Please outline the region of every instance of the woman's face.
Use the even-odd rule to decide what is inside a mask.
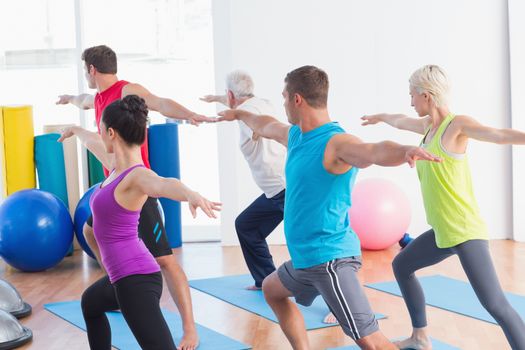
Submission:
[[[115,134],[114,130],[110,128],[108,129],[106,125],[105,125],[103,121],[101,121],[100,124],[100,134],[104,145],[107,152],[109,153],[113,153],[113,145],[115,138]]]
[[[420,117],[423,117],[428,115],[430,110],[430,100],[431,102],[430,96],[428,93],[424,92],[420,94],[415,89],[411,87],[410,90],[411,101],[411,105],[415,110]]]

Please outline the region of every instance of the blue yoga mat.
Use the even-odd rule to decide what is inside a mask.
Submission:
[[[253,278],[249,275],[237,275],[233,276],[194,280],[188,281],[191,287],[205,293],[248,311],[256,314],[274,322],[278,322],[277,318],[270,307],[265,300],[262,291],[254,291],[246,290],[245,287],[253,284]],[[304,317],[307,330],[310,330],[334,326],[338,326],[338,324],[329,324],[323,323],[323,319],[329,312],[327,305],[321,297],[317,297],[311,306],[307,307],[298,305]],[[377,319],[387,318],[381,314],[376,314]]]
[[[57,141],[60,135],[56,133],[51,133],[34,137],[35,157],[35,161],[38,175],[39,189],[52,193],[62,200],[68,208],[68,200],[65,169],[63,145]]]
[[[179,145],[178,142],[178,126],[174,123],[153,125],[149,127],[148,135],[149,159],[152,170],[162,177],[174,177],[180,179]],[[181,207],[179,202],[163,198],[160,199],[165,215],[165,225],[166,231],[171,248],[176,248],[182,246],[181,231]]]
[[[458,348],[447,344],[442,342],[435,339],[432,339],[432,344],[433,350],[461,350]],[[361,349],[356,345],[352,345],[354,346],[349,346],[334,348],[326,349],[329,350],[357,350]]]
[[[116,348],[123,350],[141,350],[126,322],[120,312],[107,312],[112,332],[112,345]],[[197,324],[197,329],[200,339],[200,343],[199,350],[238,350],[251,349],[251,347],[216,332],[203,326]],[[45,309],[85,331],[86,328],[79,301],[63,302],[44,304]],[[182,322],[178,314],[163,309],[163,314],[172,334],[177,345],[180,341],[180,332],[182,328]]]
[[[421,284],[425,294],[426,303],[432,306],[491,323],[497,324],[490,314],[483,308],[469,283],[439,275],[418,278]],[[370,284],[365,286],[398,296],[402,296],[396,281]],[[525,297],[510,293],[505,293],[506,297],[523,319],[525,319]]]

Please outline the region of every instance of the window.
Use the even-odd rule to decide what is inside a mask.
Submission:
[[[45,124],[80,123],[80,111],[72,106],[55,106],[57,96],[64,93],[77,94],[79,83],[78,78],[83,68],[77,45],[82,49],[95,45],[106,44],[116,51],[119,61],[119,78],[138,83],[142,85],[158,96],[168,97],[199,113],[210,115],[215,114],[215,106],[199,101],[199,97],[214,91],[213,41],[211,15],[211,0],[138,0],[127,2],[119,0],[20,0],[16,2],[0,2],[0,12],[12,14],[0,20],[0,104],[31,104],[34,108],[35,133],[40,134]],[[181,157],[181,178],[188,185],[211,199],[219,200],[218,162],[216,129],[214,125],[203,125],[198,128],[182,123],[179,128]],[[184,240],[219,240],[219,221],[205,218],[201,212],[195,221],[191,216],[186,205],[182,205],[182,217]],[[151,123],[164,123],[166,119],[158,113],[151,113]],[[87,111],[86,115],[87,127],[94,127],[94,111]],[[75,5],[80,7],[80,18],[75,19]],[[86,82],[82,80],[85,92],[96,93],[88,90]],[[76,38],[83,38],[79,44]]]

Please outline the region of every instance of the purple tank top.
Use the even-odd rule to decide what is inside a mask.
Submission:
[[[98,187],[93,193],[90,199],[90,206],[92,211],[94,235],[99,247],[103,264],[109,276],[111,284],[124,277],[137,274],[148,274],[160,271],[160,267],[143,242],[138,236],[138,228],[140,211],[131,211],[124,208],[117,202],[114,195],[115,189],[128,173],[141,165],[136,165],[123,172],[111,182],[102,187]]]

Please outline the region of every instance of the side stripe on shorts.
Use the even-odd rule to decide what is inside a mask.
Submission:
[[[333,261],[329,261],[326,265],[326,270],[330,277],[332,286],[334,293],[345,316],[348,325],[354,336],[354,340],[357,340],[361,338],[348,304],[345,299],[341,289],[338,277],[333,267]]]

